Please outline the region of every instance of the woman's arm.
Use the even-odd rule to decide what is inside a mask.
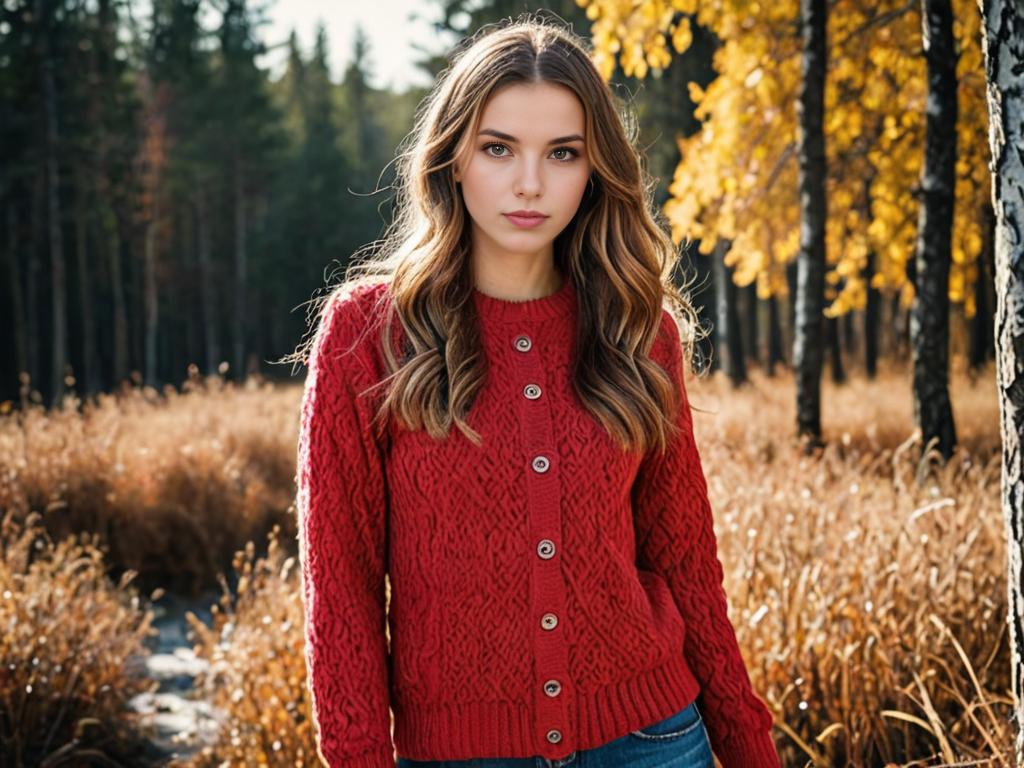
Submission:
[[[654,452],[646,458],[635,481],[632,494],[637,540],[637,564],[640,569],[655,571],[666,579],[686,626],[684,653],[689,665],[701,685],[700,706],[715,754],[724,768],[778,768],[779,761],[771,736],[773,718],[766,706],[754,692],[727,611],[727,599],[723,587],[724,572],[718,554],[705,478],[693,434],[691,414],[685,388],[679,331],[671,315],[663,310],[661,336],[655,346],[663,342],[667,348],[658,360],[669,373],[682,398],[675,420],[680,432],[671,438],[664,454]]]
[[[319,755],[330,768],[393,768],[395,763],[390,725],[384,582],[386,555],[385,523],[387,499],[382,451],[370,428],[373,412],[370,398],[358,395],[371,384],[370,368],[357,341],[367,325],[357,298],[332,299],[327,303],[310,357],[301,410],[301,427],[298,447],[297,506],[305,629],[305,656]]]

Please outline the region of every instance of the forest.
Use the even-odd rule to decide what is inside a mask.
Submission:
[[[369,40],[359,35],[352,51],[330,51],[322,29],[311,51],[300,50],[295,38],[264,42],[265,20],[254,5],[243,2],[157,1],[146,18],[133,2],[4,3],[0,41],[0,130],[3,266],[3,324],[11,330],[0,337],[0,401],[27,398],[53,405],[67,390],[83,395],[129,386],[178,386],[192,375],[220,375],[239,381],[252,374],[284,380],[296,373],[273,362],[298,346],[308,325],[303,305],[345,268],[355,252],[380,237],[389,219],[393,158],[425,88],[396,93],[371,88]],[[680,71],[674,81],[651,87],[637,101],[646,114],[645,139],[678,128],[676,117],[691,108]],[[437,24],[452,41],[486,16],[501,18],[499,7],[465,14],[449,3],[448,18]],[[287,49],[287,70],[275,81],[257,64],[271,46]],[[665,142],[651,153],[667,181],[676,150]],[[442,50],[422,52],[420,66],[432,76],[446,64]],[[332,82],[330,69],[333,58],[348,59],[342,82]],[[568,3],[560,10],[585,23],[584,11]]]

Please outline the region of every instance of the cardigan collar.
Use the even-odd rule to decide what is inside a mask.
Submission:
[[[479,316],[486,321],[501,322],[524,322],[550,320],[571,314],[576,305],[576,295],[575,286],[570,274],[563,274],[561,286],[553,293],[542,297],[521,301],[505,300],[484,293],[474,286],[473,294]]]

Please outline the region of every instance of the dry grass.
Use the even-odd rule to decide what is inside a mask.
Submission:
[[[994,371],[973,382],[957,369],[951,388],[961,449],[945,468],[919,461],[920,445],[913,433],[908,371],[883,371],[877,381],[823,386],[824,430],[830,446],[816,456],[802,456],[792,435],[794,420],[793,384],[788,374],[772,381],[755,372],[750,386],[735,392],[720,378],[690,383],[697,435],[713,505],[731,612],[754,685],[776,715],[776,738],[785,766],[1008,765],[1011,741],[1008,652],[1006,632],[1005,530],[999,506],[1000,457]],[[106,413],[107,440],[121,448],[100,450],[101,461],[90,461],[53,434],[86,418],[54,414],[55,428],[33,422],[34,456],[43,457],[41,440],[65,457],[55,465],[104,471],[110,483],[121,476],[109,471],[110,457],[118,455],[127,475],[138,482],[146,465],[158,466],[157,480],[142,494],[144,513],[168,508],[159,493],[170,492],[181,515],[193,510],[221,539],[217,546],[262,540],[263,534],[232,538],[231,531],[252,530],[251,510],[232,501],[223,465],[229,457],[244,480],[237,488],[264,485],[277,504],[276,518],[290,517],[293,465],[270,481],[257,472],[293,462],[299,388],[181,395],[169,403],[128,406],[123,422]],[[295,558],[276,542],[293,545],[294,532],[284,527],[261,558],[251,544],[235,556],[233,570],[240,584],[236,597],[227,589],[211,628],[193,620],[197,653],[213,662],[202,687],[229,718],[220,743],[192,759],[190,765],[316,765],[305,686],[298,579]],[[176,471],[191,478],[193,503],[204,478],[214,486],[203,503],[187,506],[167,479]],[[265,442],[265,462],[240,459],[257,436]],[[81,430],[97,448],[104,442],[98,422]],[[167,540],[153,539],[147,555],[167,558]],[[42,472],[32,474],[35,495],[52,491]],[[151,453],[145,461],[134,455],[134,440],[145,440]],[[207,464],[182,457],[181,445],[191,445]],[[214,503],[225,505],[215,526],[207,518]],[[118,519],[130,521],[132,510],[125,504]],[[129,493],[133,480],[121,480],[120,492]],[[0,425],[0,447],[11,439]]]
[[[131,569],[138,573],[138,583],[146,590],[159,586],[194,594],[216,585],[217,574],[229,569],[234,551],[247,540],[262,540],[275,522],[294,535],[294,519],[288,508],[293,500],[298,409],[295,388],[281,388],[253,380],[241,388],[217,378],[191,380],[179,392],[169,386],[161,395],[149,388],[131,389],[84,403],[69,396],[60,410],[47,411],[35,404],[0,420],[0,510],[11,510],[22,520],[31,509],[43,514],[46,526],[55,540],[76,532],[100,533],[115,572]]]
[[[267,557],[257,557],[252,543],[236,554],[234,568],[239,577],[237,593],[232,595],[226,587],[218,605],[213,606],[213,623],[209,628],[191,613],[187,615],[195,637],[197,654],[210,662],[209,672],[197,679],[197,688],[214,705],[230,715],[217,744],[176,765],[210,766],[243,765],[320,766],[306,697],[306,671],[303,653],[303,612],[299,598],[297,560],[280,548],[277,527],[270,533]]]
[[[1010,743],[1006,622],[1005,531],[999,505],[1000,454],[994,371],[973,383],[958,372],[951,387],[962,451],[943,469],[920,461],[920,440],[911,426],[911,397],[903,373],[887,372],[875,384],[860,380],[839,388],[825,382],[823,394],[824,428],[831,444],[817,457],[803,457],[791,436],[795,415],[791,381],[779,384],[756,374],[747,391],[732,392],[721,379],[692,384],[693,405],[719,414],[696,414],[695,423],[711,494],[733,618],[754,683],[775,712],[785,765],[881,765],[938,755],[933,764],[970,760],[998,766]]]
[[[37,513],[20,525],[8,514],[0,526],[0,680],[0,763],[11,768],[99,765],[139,765],[144,748],[134,718],[124,705],[133,695],[155,688],[129,660],[147,654],[143,640],[150,632],[151,612],[141,610],[138,597],[130,587],[131,573],[114,585],[106,576],[102,554],[94,537],[69,538],[56,544],[48,537]]]

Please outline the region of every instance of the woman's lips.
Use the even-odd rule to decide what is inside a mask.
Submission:
[[[503,214],[514,226],[525,229],[534,228],[538,226],[546,220],[548,216],[519,216],[512,214]]]

